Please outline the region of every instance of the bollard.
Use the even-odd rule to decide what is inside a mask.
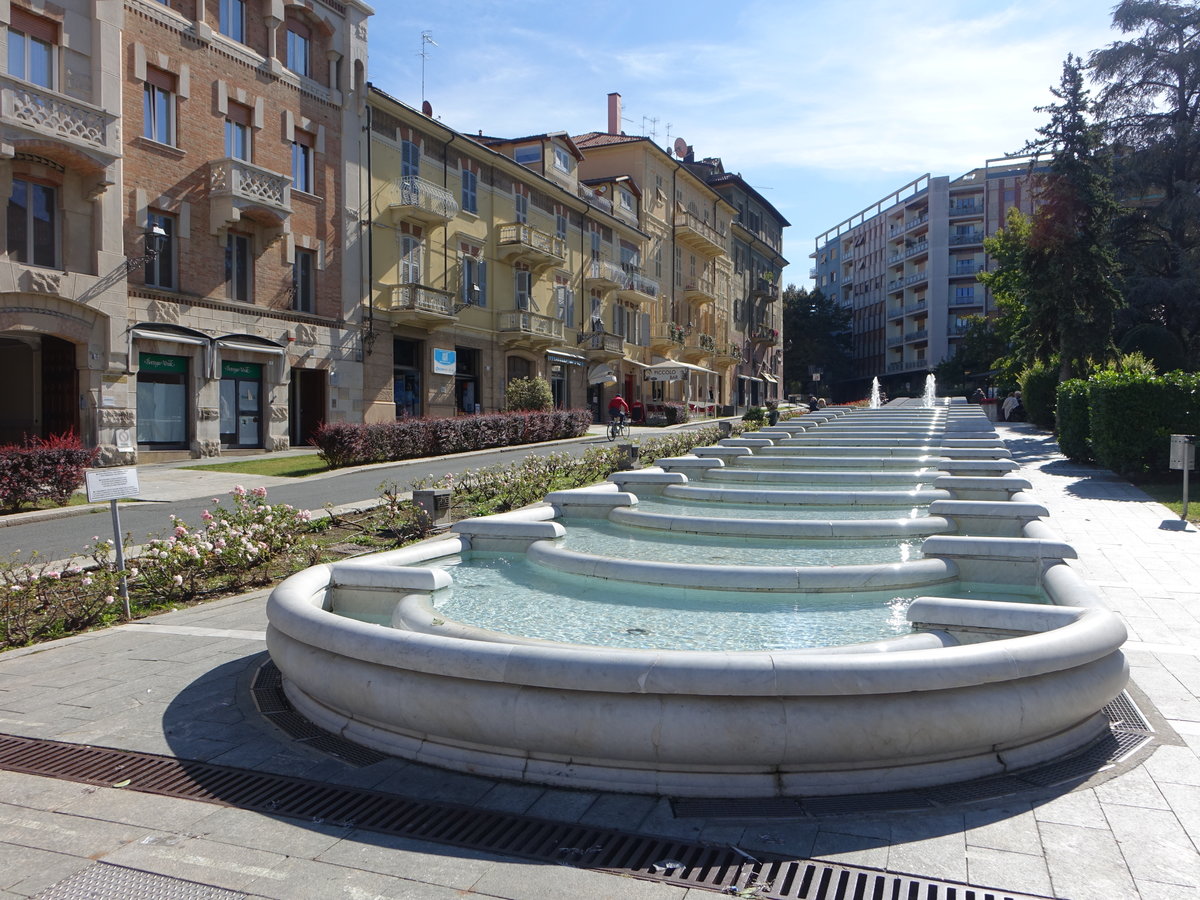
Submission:
[[[635,444],[624,443],[617,446],[622,455],[620,466],[620,471],[626,471],[636,469],[640,467],[639,461],[640,451],[640,447]]]
[[[728,421],[719,421],[717,424],[720,438],[729,438],[732,433],[732,423]]]
[[[428,517],[431,525],[434,529],[439,530],[449,527],[452,496],[452,491],[448,489],[413,490],[412,497],[413,501]]]

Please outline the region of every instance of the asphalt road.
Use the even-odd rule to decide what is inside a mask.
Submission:
[[[414,481],[480,468],[511,463],[542,453],[565,452],[579,457],[588,447],[609,445],[605,438],[590,435],[573,441],[462,455],[435,457],[376,466],[365,469],[325,476],[314,476],[270,487],[268,498],[271,503],[289,503],[299,508],[319,510],[328,505],[337,506],[379,498],[381,484],[392,482],[405,492]],[[95,512],[43,521],[25,521],[0,528],[0,558],[19,550],[23,559],[34,549],[45,560],[61,560],[84,554],[95,536],[112,538],[113,528],[109,505],[95,506]],[[202,511],[212,506],[212,496],[227,495],[227,491],[177,501],[122,504],[119,513],[122,532],[131,535],[134,545],[144,543],[148,537],[164,537],[173,527],[169,516],[173,514],[192,526],[200,525]],[[239,478],[235,475],[230,475],[230,488]]]

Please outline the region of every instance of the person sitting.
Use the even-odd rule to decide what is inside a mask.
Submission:
[[[1022,404],[1016,392],[1010,392],[1002,404],[1002,416],[1004,421],[1015,421],[1014,414],[1017,408]]]
[[[608,407],[610,420],[614,420],[624,425],[628,419],[630,407],[620,394],[616,394],[611,400]]]

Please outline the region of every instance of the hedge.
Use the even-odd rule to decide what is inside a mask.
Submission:
[[[84,484],[87,468],[93,464],[99,448],[85,449],[73,432],[48,437],[47,439],[26,436],[24,445],[0,445],[0,508],[10,512],[46,500],[60,506],[65,505],[73,493]]]
[[[1168,471],[1170,434],[1200,431],[1200,375],[1178,372],[1160,376],[1110,372],[1102,372],[1092,377],[1088,387],[1090,428],[1092,451],[1098,463],[1121,474]]]
[[[1022,404],[1025,408],[1028,421],[1044,428],[1053,428],[1055,424],[1055,393],[1058,382],[1058,370],[1056,365],[1048,365],[1039,362],[1029,367],[1021,374],[1020,381],[1022,397]]]
[[[1081,379],[1072,379],[1059,384],[1057,391],[1056,414],[1059,449],[1070,459],[1081,462],[1090,462],[1093,458],[1090,442],[1089,391],[1089,383]]]
[[[510,412],[442,418],[401,419],[394,422],[373,424],[325,423],[318,427],[311,441],[323,461],[332,468],[417,458],[549,441],[582,436],[592,421],[591,410],[578,409],[543,412]]]

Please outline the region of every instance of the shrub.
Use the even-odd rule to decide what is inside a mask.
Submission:
[[[1029,421],[1043,428],[1053,428],[1055,423],[1055,393],[1058,383],[1058,366],[1053,362],[1049,365],[1039,362],[1027,368],[1021,375],[1020,386],[1022,401]]]
[[[767,416],[766,410],[762,407],[752,406],[743,415],[742,420],[749,424],[760,425],[766,422]]]
[[[48,500],[57,505],[65,505],[73,493],[84,484],[87,468],[93,464],[99,448],[85,449],[73,431],[65,434],[53,435],[44,440],[36,437],[26,437],[24,445],[0,445],[0,507],[7,511],[16,511],[24,506]]]
[[[550,385],[545,379],[537,376],[532,376],[524,378],[517,378],[510,381],[505,390],[505,408],[510,411],[545,411],[553,409],[553,400]]]
[[[1135,326],[1121,338],[1119,349],[1125,353],[1139,351],[1149,358],[1159,373],[1182,369],[1186,363],[1186,354],[1184,346],[1179,337],[1161,325],[1144,323]]]
[[[1058,384],[1056,402],[1056,413],[1059,448],[1066,456],[1076,461],[1085,462],[1093,460],[1090,441],[1089,402],[1089,383],[1081,379],[1072,379]]]
[[[578,437],[586,433],[592,419],[589,410],[552,410],[544,412],[509,412],[447,418],[402,419],[394,422],[362,425],[345,423],[323,424],[317,428],[312,441],[323,461],[332,468],[423,457]]]
[[[685,403],[674,401],[669,401],[663,404],[666,417],[666,422],[667,426],[685,423],[689,421],[691,417],[689,408]]]
[[[1130,373],[1102,372],[1093,376],[1089,384],[1089,414],[1092,451],[1098,463],[1122,474],[1168,471],[1170,435],[1174,433],[1196,433],[1200,428],[1200,375],[1176,372],[1159,377]]]

